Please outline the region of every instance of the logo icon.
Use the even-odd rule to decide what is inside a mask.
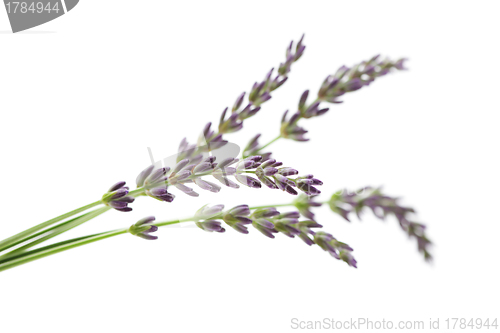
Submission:
[[[30,0],[20,1],[4,0],[5,7],[8,15],[12,30],[14,33],[29,29],[43,24],[61,16],[73,9],[80,0]]]

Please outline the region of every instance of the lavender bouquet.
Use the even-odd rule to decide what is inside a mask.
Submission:
[[[278,136],[266,144],[259,144],[260,134],[253,136],[238,158],[239,148],[226,140],[226,135],[242,130],[244,121],[263,112],[262,107],[272,96],[275,91],[286,83],[293,64],[301,58],[305,50],[302,37],[294,46],[293,40],[286,50],[285,60],[279,65],[276,72],[272,68],[261,82],[255,82],[248,95],[244,92],[238,96],[231,108],[224,109],[217,128],[210,123],[205,125],[196,143],[190,143],[184,138],[180,143],[178,153],[174,156],[146,167],[136,178],[136,189],[131,190],[123,180],[111,186],[101,199],[47,221],[0,241],[0,272],[47,256],[118,235],[129,234],[148,240],[157,240],[155,233],[159,227],[181,223],[192,222],[203,231],[222,233],[229,227],[240,233],[247,234],[251,226],[268,238],[275,238],[278,233],[293,238],[298,237],[309,246],[316,245],[336,259],[346,262],[349,266],[357,267],[352,248],[323,230],[323,226],[315,218],[314,209],[326,204],[335,213],[349,221],[353,214],[359,218],[362,211],[368,208],[377,218],[384,219],[390,215],[394,216],[405,233],[416,239],[419,251],[427,261],[432,258],[429,249],[431,243],[425,233],[425,225],[414,221],[414,209],[400,205],[397,199],[384,194],[380,188],[365,187],[356,191],[339,190],[325,200],[318,200],[323,182],[311,174],[301,174],[291,166],[280,161],[267,149],[278,140],[309,141],[306,137],[307,130],[298,123],[314,117],[324,116],[330,109],[324,105],[342,103],[341,96],[367,86],[378,78],[396,70],[404,70],[405,59],[393,61],[375,56],[351,67],[342,66],[333,74],[326,77],[316,95],[310,97],[308,89],[300,96],[296,112],[284,111]],[[244,204],[228,208],[222,204],[202,207],[187,218],[157,222],[154,216],[145,217],[129,227],[84,236],[42,246],[41,244],[110,210],[130,212],[137,198],[150,197],[161,202],[172,203],[177,193],[195,197],[199,195],[196,191],[203,190],[218,193],[223,186],[237,188],[241,186],[262,189],[280,190],[296,198],[284,204],[267,204],[255,206]]]

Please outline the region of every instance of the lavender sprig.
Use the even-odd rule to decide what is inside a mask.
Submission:
[[[229,115],[229,108],[225,108],[222,113],[220,119],[217,133],[210,129],[211,123],[206,125],[199,140],[197,145],[191,145],[187,143],[186,139],[183,139],[179,148],[178,161],[193,155],[197,155],[205,150],[199,146],[206,145],[207,151],[219,148],[228,142],[223,139],[222,135],[239,131],[243,128],[243,122],[257,114],[261,109],[261,105],[272,98],[271,93],[283,85],[287,80],[292,64],[300,59],[304,52],[305,48],[303,44],[304,34],[294,48],[292,40],[286,51],[286,60],[278,66],[277,74],[273,75],[274,69],[270,70],[262,82],[255,82],[248,96],[248,101],[245,107],[241,108],[244,103],[246,92],[241,93],[237,98],[232,107]]]
[[[307,105],[307,101],[309,94],[309,90],[304,91],[299,100],[297,111],[290,115],[288,109],[284,114],[281,121],[280,135],[263,146],[259,145],[258,141],[260,134],[251,139],[243,153],[243,157],[256,154],[265,154],[261,151],[274,142],[281,138],[290,139],[296,141],[309,141],[304,135],[309,132],[304,128],[298,125],[298,121],[303,118],[311,118],[320,116],[326,114],[330,109],[321,105],[324,102],[337,104],[342,102],[339,97],[349,92],[355,91],[367,86],[378,78],[387,74],[394,70],[407,70],[404,66],[405,58],[394,61],[387,58],[379,61],[379,54],[350,68],[345,66],[340,67],[335,74],[327,76],[317,94],[317,98],[311,103]],[[269,156],[272,153],[264,153]]]
[[[226,232],[221,226],[223,222],[238,232],[245,234],[249,233],[248,226],[250,225],[269,238],[275,238],[275,235],[280,233],[291,238],[299,237],[309,246],[316,244],[336,259],[344,261],[350,266],[357,267],[357,263],[351,253],[353,250],[350,246],[335,239],[332,235],[322,231],[313,231],[323,226],[312,220],[300,220],[300,213],[296,211],[281,213],[274,207],[256,208],[249,207],[248,205],[240,205],[224,211],[224,205],[216,205],[211,207],[204,206],[195,215],[194,219],[198,227],[203,230],[210,232]]]
[[[244,92],[238,96],[231,110],[231,114],[228,119],[225,118],[228,108],[223,111],[219,127],[219,133],[227,133],[236,131],[241,129],[241,122],[255,115],[260,110],[260,106],[271,98],[271,93],[283,85],[287,80],[292,64],[300,59],[304,52],[305,48],[303,44],[304,34],[295,47],[293,41],[289,45],[286,51],[286,60],[278,66],[277,74],[273,77],[274,68],[268,72],[263,81],[259,82],[255,82],[248,96],[248,104],[241,110],[246,93]]]
[[[367,86],[377,78],[386,75],[393,69],[402,70],[407,70],[404,66],[405,57],[394,62],[387,58],[383,60],[379,61],[379,55],[377,55],[350,68],[345,66],[340,67],[335,74],[327,76],[317,94],[317,99],[310,104],[307,104],[309,90],[304,91],[299,100],[298,107],[298,111],[291,116],[287,121],[286,116],[288,112],[287,110],[282,118],[281,135],[282,137],[298,141],[308,141],[303,135],[308,132],[303,128],[297,125],[298,120],[302,118],[311,118],[323,115],[329,111],[329,108],[321,107],[321,102],[325,102],[337,104],[342,102],[338,98],[346,93],[355,91]]]
[[[248,102],[244,103],[246,93],[242,93],[236,100],[232,108],[224,110],[217,130],[212,129],[211,122],[205,126],[196,144],[189,144],[185,138],[181,141],[176,165],[157,168],[150,166],[140,173],[136,181],[138,189],[130,192],[124,181],[115,184],[103,195],[102,199],[37,225],[0,242],[0,252],[23,243],[28,243],[0,257],[0,271],[65,250],[124,233],[128,233],[150,240],[158,238],[150,234],[161,226],[190,221],[205,231],[224,233],[223,222],[241,233],[248,233],[250,225],[269,238],[273,238],[280,233],[292,238],[298,237],[309,245],[316,244],[336,259],[345,261],[348,265],[356,267],[356,261],[352,256],[352,248],[336,239],[330,234],[314,229],[323,227],[316,222],[312,208],[320,206],[314,199],[321,192],[316,188],[323,183],[312,175],[297,176],[298,171],[271,158],[271,153],[261,153],[263,149],[282,137],[298,141],[307,141],[305,129],[297,124],[300,119],[321,116],[330,110],[321,106],[321,102],[340,103],[339,97],[346,93],[358,90],[394,69],[403,70],[405,58],[394,62],[388,59],[380,61],[378,56],[350,68],[343,66],[333,75],[328,76],[323,83],[314,102],[307,104],[309,91],[305,91],[300,98],[297,111],[289,116],[287,111],[283,117],[279,136],[263,146],[259,144],[260,133],[250,141],[243,153],[244,158],[240,160],[230,157],[216,162],[215,156],[209,156],[213,150],[230,145],[222,135],[242,130],[244,119],[251,118],[260,111],[261,105],[271,99],[271,93],[285,83],[293,63],[301,57],[305,48],[302,37],[294,48],[293,41],[286,50],[286,58],[273,76],[274,69],[268,72],[263,81],[254,84],[248,96]],[[27,251],[31,247],[79,225],[111,209],[126,212],[133,210],[128,206],[137,196],[146,195],[161,201],[172,202],[175,197],[170,191],[173,187],[190,196],[198,196],[193,187],[218,193],[222,187],[201,177],[213,177],[220,183],[231,188],[239,188],[237,182],[252,188],[261,188],[263,184],[272,189],[280,189],[294,195],[303,192],[292,204],[255,207],[241,205],[224,212],[224,205],[204,206],[192,218],[150,224],[156,219],[151,216],[140,220],[130,227],[78,238]],[[365,206],[371,208],[377,217],[384,218],[388,215],[394,215],[408,235],[417,239],[419,249],[427,260],[431,258],[428,249],[430,242],[424,234],[425,226],[411,221],[409,215],[414,212],[411,208],[400,206],[395,199],[381,194],[379,189],[365,188],[372,191],[368,194],[345,195],[341,192],[335,194],[328,203],[333,210],[348,219],[348,214],[353,211],[358,215]],[[280,213],[276,207],[295,205],[298,211]],[[65,221],[69,218],[101,204],[108,206],[83,214],[78,217]],[[301,221],[301,215],[307,218]]]
[[[202,189],[217,193],[222,187],[201,177],[212,176],[223,185],[233,188],[239,188],[238,184],[228,177],[232,176],[239,183],[252,188],[261,188],[263,184],[272,189],[280,189],[294,195],[298,194],[297,190],[301,191],[308,195],[316,195],[321,192],[315,187],[324,184],[311,175],[301,176],[294,178],[290,177],[298,174],[298,170],[288,167],[282,167],[283,163],[272,159],[262,162],[262,156],[252,156],[243,160],[228,158],[217,164],[215,155],[202,160],[195,156],[193,160],[185,159],[178,162],[172,170],[168,167],[162,167],[155,170],[153,165],[148,167],[137,176],[137,191],[161,201],[172,202],[176,196],[168,191],[172,186],[190,196],[200,196],[196,191],[185,184],[192,184]],[[257,179],[248,175],[256,175]]]
[[[365,187],[355,193],[347,193],[343,191],[339,191],[332,196],[328,203],[332,211],[339,214],[349,222],[349,215],[354,212],[360,219],[361,212],[368,207],[376,217],[383,220],[390,215],[394,216],[398,221],[402,229],[407,233],[409,237],[417,239],[418,249],[423,255],[425,260],[431,260],[432,258],[429,249],[432,243],[425,234],[426,225],[412,221],[412,215],[416,212],[413,208],[402,206],[398,203],[398,198],[393,198],[382,193],[380,188]]]

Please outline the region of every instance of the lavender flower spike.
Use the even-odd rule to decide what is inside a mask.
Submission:
[[[128,232],[132,234],[133,235],[140,237],[147,240],[155,240],[159,237],[155,236],[149,234],[158,230],[158,227],[150,224],[155,220],[155,216],[150,216],[142,219],[138,221],[133,225],[129,228]]]
[[[325,251],[327,252],[333,257],[337,259],[341,259],[340,258],[335,247],[332,243],[332,241],[336,239],[332,236],[332,235],[322,231],[318,232],[314,235],[314,242]]]
[[[407,207],[400,205],[397,198],[393,198],[382,193],[380,188],[366,187],[352,193],[345,191],[339,191],[332,196],[328,203],[332,211],[339,214],[349,222],[349,214],[354,213],[359,217],[365,208],[370,209],[378,219],[384,219],[391,214],[396,218],[403,230],[408,236],[416,239],[419,252],[423,253],[424,259],[428,261],[432,259],[429,249],[432,244],[425,234],[425,225],[412,221],[412,216],[415,212],[413,208]]]
[[[135,198],[131,196],[128,196],[129,191],[129,187],[125,186],[126,182],[122,181],[115,184],[109,189],[107,193],[105,193],[101,199],[102,203],[119,211],[126,212],[132,211],[132,208],[128,207],[128,204],[134,202]]]

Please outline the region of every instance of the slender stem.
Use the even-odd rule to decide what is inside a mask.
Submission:
[[[76,227],[102,214],[110,209],[110,207],[102,207],[104,208],[97,209],[76,219],[64,224],[59,226],[45,236],[27,244],[19,248],[4,255],[7,258],[19,253],[24,252],[28,249],[32,247],[48,240],[58,235]]]
[[[124,228],[77,238],[72,239],[53,244],[27,252],[16,253],[9,257],[4,259],[0,259],[0,271],[6,270],[41,258],[77,247],[122,234],[128,233],[129,228]],[[184,219],[158,222],[153,224],[159,227],[185,222],[192,221],[193,217]]]
[[[181,223],[184,222],[188,222],[193,221],[194,218],[192,217],[188,218],[179,220],[166,221],[160,222],[153,222],[154,225],[158,227],[164,226]]]
[[[18,241],[38,231],[48,227],[60,221],[101,204],[101,200],[97,201],[64,214],[42,223],[35,226],[19,233],[1,241],[0,244],[0,251],[4,250],[11,247],[13,243],[19,243]]]
[[[270,141],[266,144],[255,151],[254,154],[255,154],[267,147],[273,143],[283,137],[280,135],[277,136],[277,137]]]
[[[45,248],[41,248],[36,250],[24,253],[20,256],[9,260],[0,264],[0,272],[29,262],[57,253],[64,251],[87,244],[100,240],[129,232],[127,227],[126,229],[120,229],[73,240],[69,242],[68,241],[52,245]]]
[[[266,144],[255,151],[256,154],[273,143],[283,137],[280,135],[278,136]],[[309,105],[312,105],[317,102],[322,101],[324,101],[319,97]],[[302,116],[302,115],[299,115],[295,121],[296,124],[300,119],[304,118]],[[304,108],[307,109],[307,108],[308,107]]]
[[[129,228],[124,228],[72,239],[64,241],[26,252],[16,252],[17,250],[10,253],[6,256],[0,257],[0,271],[6,270],[44,257],[104,239],[116,236],[122,234],[128,233]],[[105,206],[104,208],[98,209],[84,215],[68,223],[60,229],[58,234],[70,229],[94,217],[103,213],[110,208]],[[159,227],[186,222],[194,221],[194,217],[189,217],[189,218],[167,221],[160,221],[153,224]],[[273,207],[285,207],[294,206],[293,202],[284,204],[256,206],[250,207],[251,210]],[[218,216],[215,218],[220,218],[223,216]]]
[[[9,246],[5,249],[10,248],[25,242],[29,240],[40,236],[48,233],[61,226],[69,223],[85,215],[90,213],[90,212],[73,218],[62,223],[43,230],[24,238],[17,241],[9,245]],[[4,256],[0,256],[1,259]]]

